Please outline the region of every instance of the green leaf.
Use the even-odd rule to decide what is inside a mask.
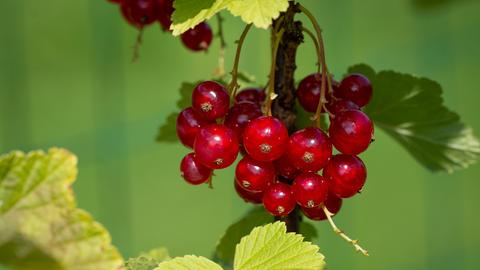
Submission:
[[[167,249],[162,247],[163,248],[158,248],[148,251],[150,252],[143,253],[138,257],[134,258],[130,258],[125,264],[126,270],[152,270],[156,268],[161,262],[166,261],[171,259],[169,253]]]
[[[96,269],[117,269],[122,266],[123,261],[119,253],[111,244],[108,232],[85,211],[76,208],[71,186],[77,174],[77,158],[66,150],[53,148],[47,153],[37,151],[26,154],[19,152],[14,152],[0,157],[0,264],[8,265],[13,269],[60,269],[73,270]]]
[[[240,16],[244,22],[248,24],[253,23],[257,27],[266,29],[271,25],[273,20],[279,17],[280,13],[286,11],[289,5],[289,0],[236,0],[231,2],[228,6],[228,10],[235,16]]]
[[[472,130],[461,122],[459,115],[448,109],[443,103],[441,86],[436,82],[429,79],[391,71],[381,71],[377,73],[369,66],[363,64],[351,67],[348,73],[361,73],[367,76],[373,84],[374,92],[372,101],[365,109],[366,113],[370,116],[376,125],[385,131],[407,149],[407,151],[423,165],[433,171],[444,171],[451,172],[457,169],[464,168],[476,161],[480,155],[480,143],[474,135]]]
[[[164,123],[160,126],[159,131],[156,137],[156,142],[177,142],[178,140],[176,133],[176,120],[178,115],[179,114],[175,112],[168,115]],[[183,82],[179,90],[180,96],[179,100],[176,102],[178,109],[182,110],[183,109],[191,106],[191,98],[192,92],[196,85],[203,81],[198,81],[193,83],[187,82]]]
[[[233,262],[235,251],[236,245],[240,242],[241,238],[249,234],[253,228],[262,225],[269,223],[273,221],[273,217],[266,212],[263,207],[255,207],[244,216],[243,218],[229,226],[224,234],[219,241],[217,245],[215,253],[215,257],[219,259],[223,262],[228,264]]]
[[[202,22],[209,19],[217,13],[226,8],[229,3],[234,0],[214,0],[216,1],[209,0],[205,1],[191,0],[176,0],[174,5],[175,7],[175,11],[172,16],[173,16],[173,23],[171,27],[172,33],[175,37],[190,29]]]
[[[313,240],[318,238],[318,234],[316,228],[310,223],[303,221],[302,220],[299,224],[299,233],[304,237],[306,241],[308,241],[312,242]]]
[[[234,267],[235,270],[319,270],[325,268],[324,256],[318,252],[319,247],[308,242],[303,242],[303,236],[293,233],[286,233],[286,225],[282,222],[276,222],[262,227],[257,227],[247,236],[243,238],[237,246],[235,254]]]
[[[176,121],[178,114],[179,113],[170,113],[164,123],[160,126],[156,139],[157,142],[177,142],[178,140],[176,133]]]
[[[203,257],[200,257],[189,255],[188,256],[180,257],[164,262],[160,263],[155,270],[223,270],[220,266],[213,262]]]

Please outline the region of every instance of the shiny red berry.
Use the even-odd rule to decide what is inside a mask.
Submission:
[[[184,45],[188,48],[194,51],[198,51],[207,50],[211,42],[213,37],[213,33],[210,27],[207,23],[203,22],[193,28],[187,31],[181,35],[181,39]]]
[[[196,137],[194,145],[195,156],[199,162],[212,169],[221,169],[230,166],[235,160],[238,154],[239,148],[238,140],[234,132],[229,128],[223,125],[216,124],[212,124],[200,129]]]
[[[221,117],[225,116],[228,111],[229,105],[229,96],[224,86],[214,81],[206,81],[197,85],[193,91],[192,96],[192,105],[193,109],[197,111],[202,117],[208,120],[214,120]]]
[[[295,199],[298,204],[303,207],[309,208],[313,208],[318,206],[326,200],[328,189],[328,182],[321,176],[315,173],[307,172],[309,173],[303,173],[297,176],[294,181],[292,187],[292,191]]]
[[[306,171],[316,172],[323,168],[332,154],[332,146],[328,137],[323,131],[318,128],[309,127],[298,131],[291,135],[289,141],[287,148],[287,155],[295,167],[302,171],[308,172]]]
[[[204,119],[195,111],[190,107],[185,109],[178,115],[176,123],[176,127],[177,135],[180,140],[185,147],[193,148],[195,138],[200,128],[204,126],[212,123]]]
[[[337,99],[332,99],[329,103],[325,104],[328,110],[331,114],[336,115],[341,112],[343,111],[350,110],[360,110],[360,107],[353,102],[351,101],[339,98],[335,98]]]
[[[294,210],[296,204],[291,188],[288,184],[282,183],[277,183],[272,185],[264,192],[263,199],[263,203],[266,210],[270,213],[275,216],[285,216]]]
[[[248,101],[261,105],[265,100],[266,96],[264,89],[258,88],[246,88],[238,93],[235,98],[236,103],[237,102]]]
[[[262,192],[266,190],[268,186],[274,183],[276,179],[276,171],[274,165],[270,162],[257,161],[248,156],[246,156],[237,164],[235,174],[237,183],[244,189],[251,192]]]
[[[362,107],[368,104],[371,99],[372,95],[372,86],[370,82],[367,77],[366,77],[361,74],[350,74],[342,80],[339,87],[337,91],[334,92],[335,96],[351,101],[355,103],[359,106]]]
[[[329,193],[325,202],[324,203],[325,206],[329,212],[335,215],[336,214],[340,211],[342,204],[342,199],[334,195]],[[301,209],[305,216],[312,220],[326,220],[327,218],[324,211],[323,211],[322,207],[318,206],[320,207],[310,208],[306,208],[302,207]]]
[[[299,84],[296,94],[300,104],[307,112],[316,112],[320,100],[321,90],[321,74],[315,73],[304,78]],[[338,85],[338,83],[332,79],[332,86],[334,93]],[[328,88],[327,84],[325,85],[326,89],[325,97],[327,102],[331,99],[327,92]]]
[[[129,22],[138,28],[141,28],[154,22],[157,18],[157,0],[125,0],[122,4],[122,11]]]
[[[339,154],[332,157],[323,172],[324,177],[329,182],[330,192],[341,198],[346,198],[351,197],[358,193],[362,188],[366,180],[367,174],[365,165],[360,158],[350,155]]]
[[[169,31],[171,23],[172,23],[171,18],[172,15],[174,11],[173,4],[173,0],[157,0],[158,6],[157,18],[161,26],[164,31]]]
[[[253,158],[260,161],[272,161],[281,157],[285,152],[288,141],[288,132],[284,124],[277,118],[270,116],[262,116],[250,122],[245,128],[243,138],[243,144],[247,153]]]
[[[372,122],[366,114],[358,110],[350,110],[346,111],[343,111],[337,114],[330,124],[329,133],[331,141],[335,148],[344,154],[357,155],[365,151],[370,144],[373,137],[374,128]]]
[[[186,180],[185,181],[193,185],[198,185],[207,182],[210,178],[212,174],[212,170],[197,161],[194,153],[189,153],[182,159],[180,167],[182,177]]]
[[[293,179],[301,172],[294,166],[290,160],[287,155],[283,155],[282,157],[276,160],[275,160],[274,164],[278,174],[279,175],[285,178],[289,179]]]
[[[234,186],[237,193],[245,202],[256,204],[261,204],[262,202],[263,196],[263,192],[251,192],[244,189],[236,182],[238,181],[234,181]]]
[[[257,104],[247,101],[243,101],[233,105],[230,109],[225,118],[224,124],[235,132],[238,138],[242,138],[245,127],[250,121],[259,117],[262,116],[262,112],[260,108]]]

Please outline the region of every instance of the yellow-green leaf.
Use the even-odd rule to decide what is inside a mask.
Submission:
[[[320,270],[325,268],[324,256],[319,252],[319,247],[308,242],[303,242],[304,238],[300,235],[293,233],[287,233],[285,224],[282,222],[276,222],[264,226],[253,229],[251,233],[243,238],[237,246],[235,254],[234,265],[234,270]]]
[[[253,23],[256,27],[263,28],[268,28],[271,24],[273,19],[277,19],[281,12],[283,12],[287,10],[289,4],[289,0],[236,0],[231,2],[228,6],[228,10],[235,16],[240,16],[244,22],[248,24]]]
[[[85,211],[76,208],[71,186],[77,174],[77,158],[66,150],[53,148],[47,153],[40,151],[31,152],[27,154],[20,152],[14,152],[0,157],[0,264],[8,265],[13,269],[24,269],[51,270],[55,269],[74,270],[96,269],[101,270],[119,269],[123,264],[123,260],[117,250],[111,245],[109,233]]]
[[[186,255],[188,256],[180,257],[165,262],[161,262],[155,270],[222,270],[222,268],[217,264],[205,258],[191,255]]]
[[[216,0],[210,7],[201,9],[198,13],[190,18],[185,20],[186,21],[178,22],[174,21],[171,27],[172,33],[175,37],[190,29],[202,22],[209,19],[217,13],[226,8],[229,3],[234,0]],[[187,4],[185,8],[179,6],[177,4],[175,13],[176,12],[183,12],[184,9],[191,9]],[[199,0],[195,2],[200,2]],[[181,1],[184,2],[186,1]]]

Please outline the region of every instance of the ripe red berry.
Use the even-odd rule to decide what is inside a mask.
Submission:
[[[304,78],[299,84],[296,95],[297,95],[299,102],[304,109],[308,112],[316,112],[320,100],[321,90],[321,74],[315,73]],[[332,79],[332,86],[334,93],[339,85],[335,80]],[[327,84],[325,85],[326,89],[325,97],[328,103],[331,99],[327,92],[328,88]]]
[[[357,155],[366,150],[370,144],[373,137],[374,128],[373,124],[366,114],[358,110],[349,110],[347,111],[343,111],[337,114],[331,122],[329,129],[329,133],[331,141],[335,148],[344,154]]]
[[[238,93],[235,98],[235,102],[249,101],[254,103],[260,105],[265,101],[266,95],[264,89],[258,88],[246,88]]]
[[[278,174],[279,175],[288,179],[294,179],[300,172],[292,163],[288,157],[287,155],[283,155],[283,156],[275,161],[274,164]]]
[[[262,202],[263,196],[263,192],[251,192],[244,189],[236,182],[238,181],[234,181],[234,186],[237,193],[245,202],[247,202],[255,204],[261,204]]]
[[[235,160],[239,151],[239,147],[238,140],[234,132],[226,126],[217,124],[212,124],[200,129],[196,137],[194,145],[195,156],[199,162],[212,169],[221,169],[230,166]]]
[[[263,201],[264,206],[266,210],[270,213],[275,216],[285,216],[294,210],[296,204],[291,188],[288,184],[282,183],[277,183],[272,185],[264,192]]]
[[[202,117],[208,120],[214,120],[221,117],[225,116],[228,111],[229,105],[229,96],[224,86],[214,81],[206,81],[197,85],[193,91],[192,96],[192,105],[193,109],[197,111]]]
[[[262,116],[262,112],[260,108],[257,104],[247,101],[244,101],[237,103],[231,107],[225,118],[224,124],[235,132],[238,138],[242,138],[245,127],[250,121],[259,117]]]
[[[323,131],[317,128],[310,127],[298,131],[291,135],[290,138],[287,149],[287,155],[295,167],[302,171],[309,171],[314,172],[318,171],[325,166],[332,153],[332,146],[328,137]]]
[[[207,23],[203,22],[193,28],[187,31],[181,35],[181,39],[184,45],[188,48],[194,51],[198,51],[207,50],[211,42],[213,37],[213,33],[210,27]]]
[[[171,15],[172,15],[174,10],[173,5],[173,0],[157,0],[158,4],[158,9],[157,18],[161,26],[164,31],[169,31],[171,23],[172,23],[171,19]]]
[[[248,156],[246,156],[237,164],[235,174],[237,183],[244,189],[251,192],[261,192],[265,191],[267,187],[274,183],[276,179],[276,173],[275,168],[273,164],[269,162],[264,162],[255,160]]]
[[[243,144],[247,153],[253,158],[260,161],[272,161],[281,157],[285,152],[288,141],[288,132],[284,124],[276,118],[271,116],[263,116],[251,121],[246,127],[244,131]]]
[[[196,160],[194,153],[189,153],[182,159],[180,167],[182,177],[189,183],[193,185],[198,185],[207,182],[210,178],[212,174],[212,170],[203,165]]]
[[[342,199],[337,197],[333,194],[329,193],[325,202],[324,203],[325,207],[327,208],[329,212],[335,215],[336,214],[340,211],[342,204]],[[314,220],[323,220],[327,219],[327,218],[321,206],[313,208],[307,208],[301,207],[302,211],[309,219]]]
[[[334,94],[338,97],[344,99],[349,100],[355,103],[359,106],[362,107],[368,104],[371,99],[372,95],[372,86],[368,78],[360,74],[350,74],[342,80],[338,89]]]
[[[185,147],[193,148],[195,138],[200,128],[210,123],[210,122],[204,119],[195,111],[190,107],[188,107],[181,112],[177,117],[176,126],[177,135],[180,140]]]
[[[303,207],[309,208],[313,208],[318,206],[326,200],[328,189],[328,182],[321,176],[315,173],[307,172],[309,173],[303,173],[297,176],[294,181],[292,187],[292,191],[295,199],[298,204]]]
[[[328,110],[331,114],[336,115],[341,112],[343,111],[350,110],[360,110],[360,107],[353,102],[351,101],[339,98],[335,98],[337,99],[332,99],[329,103],[325,104]]]
[[[125,0],[122,4],[122,10],[128,22],[132,23],[135,27],[139,28],[143,28],[143,27],[152,23],[157,19],[157,0]]]
[[[362,188],[366,180],[367,174],[365,166],[361,159],[352,155],[339,154],[332,157],[323,172],[324,177],[329,182],[330,192],[341,198],[346,198],[351,197],[358,193]]]

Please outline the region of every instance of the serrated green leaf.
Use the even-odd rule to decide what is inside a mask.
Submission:
[[[164,262],[160,263],[155,270],[222,270],[222,268],[217,264],[203,257],[200,257],[189,255],[188,256],[180,257]]]
[[[228,10],[235,16],[240,16],[244,22],[248,24],[253,23],[257,27],[266,29],[271,25],[273,20],[279,17],[280,13],[286,11],[289,5],[289,0],[236,0],[231,2],[228,6]]]
[[[380,127],[407,149],[407,151],[423,165],[433,171],[444,171],[451,172],[457,169],[464,168],[473,163],[480,157],[480,143],[474,135],[472,130],[461,122],[459,115],[448,109],[443,103],[441,86],[436,82],[429,79],[391,71],[381,71],[377,73],[369,66],[363,64],[351,67],[348,73],[362,73],[371,80],[374,90],[373,99],[365,110],[372,119],[376,125]]]
[[[176,119],[179,114],[175,112],[168,115],[164,123],[160,127],[156,139],[157,142],[177,142],[178,140],[176,133]],[[183,109],[191,106],[191,100],[192,92],[196,85],[202,81],[192,82],[183,82],[181,85],[179,90],[180,96],[179,100],[176,102],[178,109],[182,110]]]
[[[178,139],[176,133],[176,121],[178,114],[179,113],[171,113],[167,118],[164,123],[160,126],[156,139],[157,142],[174,142],[178,141]]]
[[[308,242],[303,242],[303,236],[293,233],[287,233],[285,224],[282,222],[276,222],[262,227],[257,227],[247,236],[243,238],[237,246],[235,254],[234,267],[235,270],[320,270],[325,268],[324,256],[318,252],[319,247]]]
[[[192,0],[175,0],[175,11],[173,14],[173,22],[171,26],[172,33],[175,37],[194,27],[200,23],[204,21],[209,19],[217,13],[226,8],[229,3],[234,0],[208,0],[202,3],[204,1]]]
[[[154,259],[149,258],[141,256],[140,257],[134,258],[129,259],[125,264],[125,270],[152,270],[156,268],[159,264],[161,262],[159,262]]]
[[[19,152],[14,152],[0,157],[0,263],[7,265],[15,269],[63,269],[67,270],[106,269],[117,269],[122,266],[123,261],[119,253],[111,244],[108,232],[85,211],[75,208],[75,201],[70,187],[75,179],[77,171],[76,166],[77,158],[66,150],[53,148],[47,153],[37,151],[26,154]]]
[[[241,238],[249,234],[253,228],[262,225],[269,223],[273,221],[273,217],[264,210],[263,206],[261,207],[255,207],[244,216],[243,218],[229,226],[228,228],[217,244],[215,253],[215,257],[219,259],[226,264],[233,263],[236,245],[240,242]]]

